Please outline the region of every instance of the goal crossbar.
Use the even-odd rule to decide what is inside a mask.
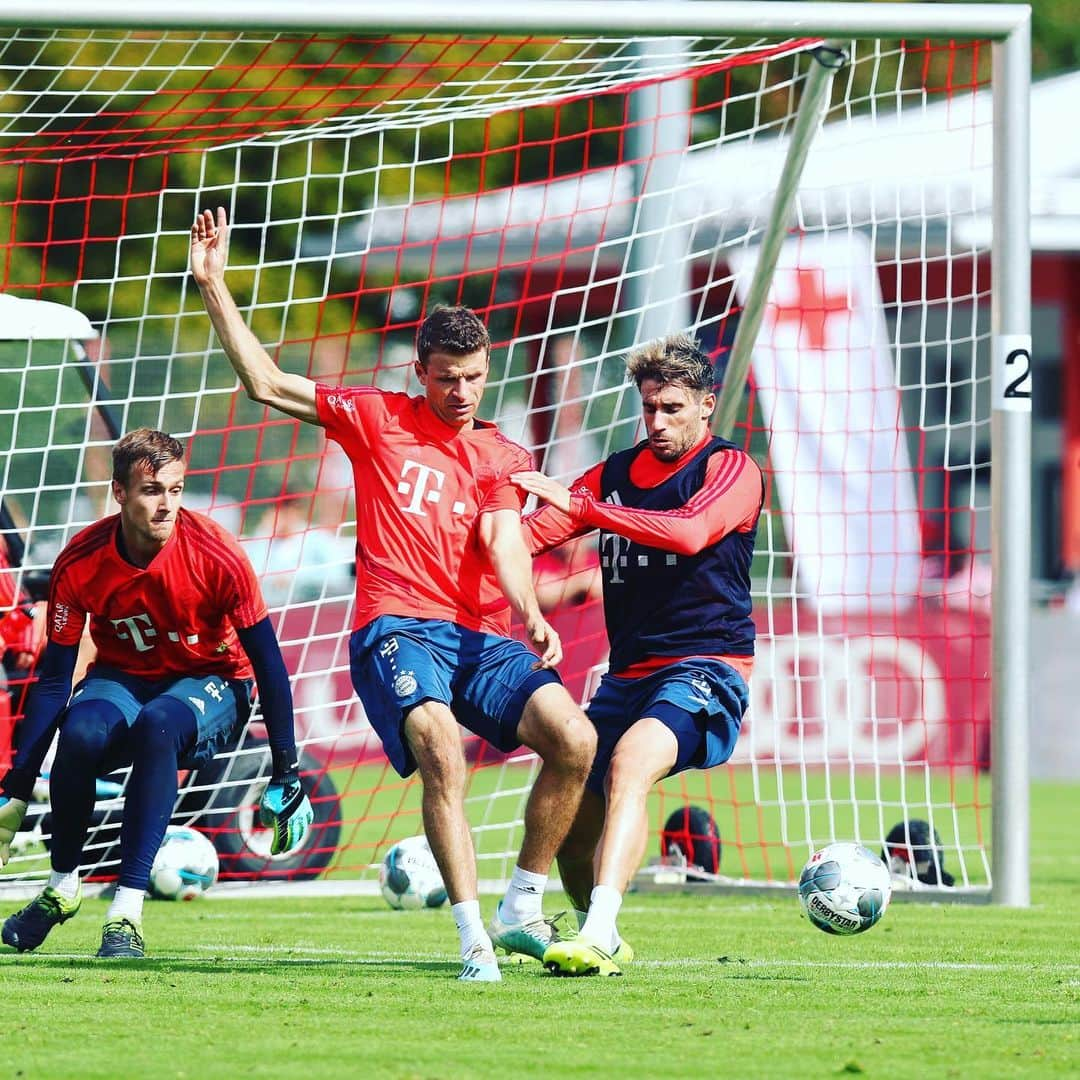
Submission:
[[[159,7],[146,5],[137,0],[11,0],[0,9],[0,25],[94,28],[197,29],[319,30],[341,32],[451,32],[482,29],[498,33],[588,33],[677,35],[687,33],[773,34],[853,37],[898,34],[1005,39],[1028,24],[1031,9],[1025,4],[889,4],[766,2],[733,3],[716,0],[656,3],[651,0],[554,0],[541,4],[504,5],[484,0],[467,0],[449,6],[437,0],[409,0],[378,7],[334,0],[310,0],[300,6],[290,0],[220,0],[182,0]]]

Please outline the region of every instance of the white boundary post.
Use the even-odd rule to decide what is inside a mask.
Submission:
[[[992,712],[992,893],[995,902],[1015,907],[1030,904],[1029,835],[1029,796],[1031,500],[1030,171],[1029,119],[1030,107],[1030,27],[1025,20],[1008,38],[993,45],[994,114],[992,292],[991,544],[993,585],[992,642],[993,667]]]

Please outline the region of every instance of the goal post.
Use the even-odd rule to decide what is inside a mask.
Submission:
[[[1028,211],[1029,9],[1026,5],[700,2],[399,3],[377,14],[355,4],[184,0],[159,8],[118,0],[36,0],[0,10],[0,296],[65,304],[86,315],[98,336],[79,345],[78,362],[54,342],[0,337],[0,467],[5,501],[28,545],[20,577],[46,572],[59,546],[109,507],[103,461],[117,429],[158,425],[190,443],[190,502],[240,534],[263,581],[293,681],[304,761],[318,817],[312,844],[292,861],[272,861],[250,810],[267,761],[257,722],[236,753],[185,779],[176,816],[214,838],[226,880],[326,881],[328,889],[371,885],[386,847],[420,830],[418,785],[389,771],[349,683],[347,647],[354,517],[347,466],[316,430],[252,404],[239,392],[186,272],[187,232],[195,211],[222,203],[234,223],[230,281],[252,329],[282,366],[322,380],[409,390],[414,328],[433,302],[468,303],[488,321],[495,344],[485,413],[564,481],[634,438],[636,402],[621,369],[626,345],[684,327],[699,336],[724,373],[717,424],[761,461],[770,487],[752,573],[760,649],[747,725],[730,765],[664,781],[649,807],[654,854],[672,810],[701,805],[720,825],[724,882],[789,886],[814,846],[850,838],[880,849],[894,824],[925,819],[940,835],[955,894],[1028,905],[1028,795],[1031,353]],[[469,813],[486,882],[508,878],[536,761],[529,754],[497,755],[470,738]],[[585,547],[537,563],[537,577],[568,651],[563,677],[585,701],[607,656],[595,579],[600,554]],[[0,884],[38,881],[45,866],[49,819],[40,803]],[[106,789],[94,815],[91,876],[115,872],[117,791]]]

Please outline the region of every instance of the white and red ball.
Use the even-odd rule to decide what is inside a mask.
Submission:
[[[216,882],[219,869],[218,854],[212,842],[203,834],[192,828],[170,825],[154,860],[150,873],[149,892],[152,897],[171,900],[191,900],[202,895]]]
[[[886,911],[891,897],[891,876],[888,868],[880,858],[866,847],[852,842],[837,842],[815,851],[806,864],[799,879],[799,896],[804,912],[813,925],[827,933],[848,936],[864,932],[876,924]]]

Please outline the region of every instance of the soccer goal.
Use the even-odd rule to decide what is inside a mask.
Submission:
[[[327,888],[370,887],[388,846],[421,830],[418,784],[391,771],[350,688],[347,653],[354,535],[350,470],[319,430],[267,412],[240,393],[186,270],[189,227],[197,210],[224,204],[234,224],[230,282],[255,333],[284,368],[332,382],[411,390],[414,330],[434,302],[470,304],[487,320],[495,343],[485,413],[564,482],[639,436],[637,396],[621,364],[630,345],[689,329],[715,358],[721,390],[716,424],[762,463],[768,488],[753,571],[759,646],[746,725],[729,765],[664,781],[650,807],[657,880],[673,873],[680,843],[713,883],[790,886],[813,849],[852,838],[880,851],[895,826],[935,872],[912,890],[1028,903],[1027,796],[1030,360],[1028,189],[1029,10],[1023,5],[799,3],[400,3],[388,5],[180,0],[152,9],[115,0],[36,0],[0,10],[0,300],[48,301],[85,315],[94,335],[77,341],[0,324],[0,460],[7,540],[21,552],[20,582],[38,590],[61,544],[110,508],[108,446],[120,431],[147,424],[186,438],[191,451],[187,501],[240,535],[263,581],[290,669],[317,826],[303,852],[272,862],[251,810],[269,766],[257,717],[237,752],[184,779],[175,819],[205,831],[220,850],[223,881],[324,881]],[[607,660],[596,567],[620,551],[583,546],[537,560],[541,597],[566,646],[565,683],[585,702]],[[485,882],[508,878],[536,763],[524,752],[500,757],[470,738],[470,814]],[[123,775],[103,779],[88,856],[95,878],[115,871]],[[0,884],[35,881],[45,870],[49,814],[41,802]],[[720,841],[695,848],[689,818],[715,823]]]

